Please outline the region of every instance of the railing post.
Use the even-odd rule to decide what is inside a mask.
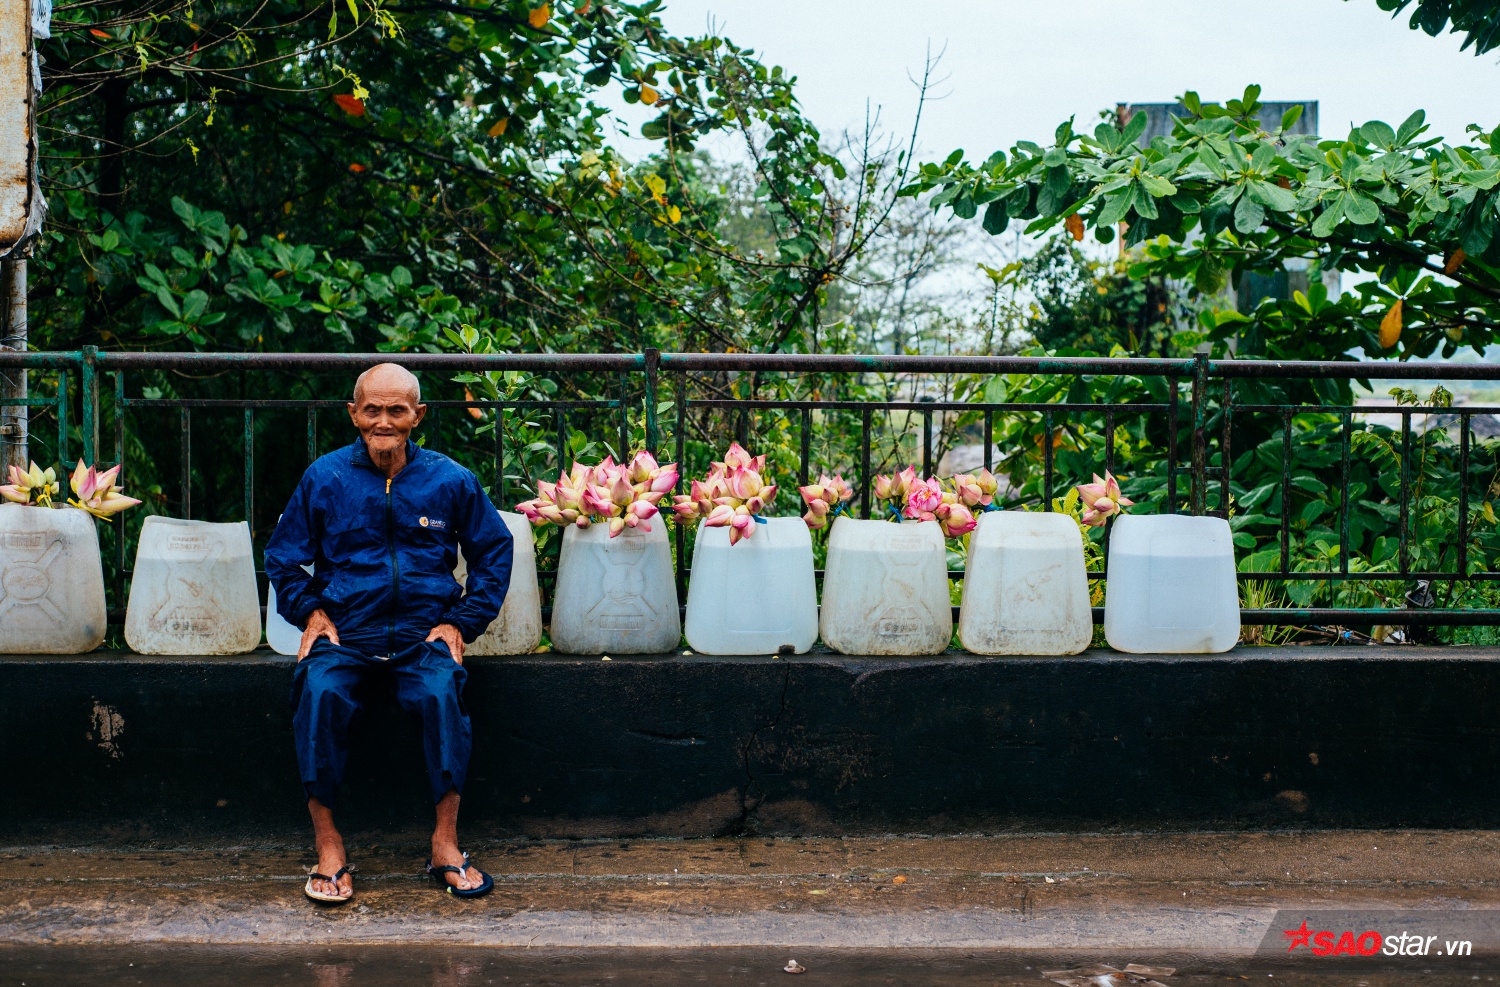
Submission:
[[[92,465],[98,462],[100,399],[98,381],[97,359],[98,347],[93,345],[87,345],[82,348],[83,352],[81,372],[81,425],[84,461]]]
[[[656,456],[659,439],[659,428],[657,408],[657,394],[660,352],[657,348],[645,348],[644,355],[646,380],[645,385],[645,426],[646,434],[645,441],[646,449],[652,456]]]
[[[1207,481],[1206,470],[1206,409],[1208,359],[1206,353],[1195,353],[1192,390],[1192,407],[1193,425],[1191,454],[1192,458],[1191,499],[1191,512],[1195,517],[1205,514]]]

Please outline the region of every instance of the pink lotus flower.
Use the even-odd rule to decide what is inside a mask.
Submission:
[[[674,498],[673,510],[677,521],[686,522],[701,517],[709,527],[731,526],[731,545],[753,534],[756,518],[771,502],[778,490],[775,484],[767,483],[763,472],[766,460],[764,455],[753,457],[737,443],[733,443],[721,462],[714,462],[708,476],[691,481],[689,495]]]
[[[70,485],[78,499],[68,501],[71,505],[85,511],[94,516],[107,521],[116,513],[141,502],[137,499],[125,496],[120,486],[115,481],[120,469],[118,465],[100,474],[93,465],[86,468],[80,459],[70,479]]]
[[[1110,517],[1123,512],[1126,507],[1134,506],[1133,501],[1122,496],[1118,482],[1107,470],[1104,479],[1094,474],[1093,483],[1076,486],[1085,508],[1080,520],[1087,526],[1102,527]]]
[[[56,468],[40,469],[34,461],[29,464],[29,470],[23,470],[13,465],[9,466],[10,483],[0,487],[0,497],[9,502],[21,504],[32,504],[43,507],[52,507],[52,498],[60,492],[60,485],[56,481]]]
[[[914,517],[925,515],[922,519],[929,520],[934,512],[942,505],[944,492],[940,483],[935,478],[916,482],[907,496],[907,516]]]

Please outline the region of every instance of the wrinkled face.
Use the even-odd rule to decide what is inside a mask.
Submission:
[[[409,435],[425,415],[426,405],[418,403],[409,377],[394,373],[371,373],[356,391],[354,402],[347,404],[351,420],[360,433],[372,458],[382,458],[404,448]]]

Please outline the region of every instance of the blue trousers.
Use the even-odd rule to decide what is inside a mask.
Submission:
[[[368,703],[374,690],[386,683],[393,685],[398,705],[421,718],[425,758],[434,803],[453,790],[462,793],[472,746],[471,721],[461,698],[468,674],[442,641],[422,642],[382,659],[319,638],[306,658],[296,664],[291,699],[294,711],[293,724],[300,776],[307,795],[333,808],[347,763],[349,727],[353,719]]]

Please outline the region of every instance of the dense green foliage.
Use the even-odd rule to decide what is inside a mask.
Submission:
[[[1500,9],[1490,0],[1416,0],[1408,23],[1412,30],[1421,30],[1434,38],[1451,25],[1452,32],[1466,35],[1461,48],[1465,51],[1472,46],[1477,56],[1500,46]],[[1398,16],[1413,4],[1413,0],[1376,0],[1379,7]]]
[[[1061,124],[1050,147],[1024,141],[975,165],[956,152],[943,162],[925,165],[906,194],[934,193],[930,201],[963,219],[981,216],[984,229],[996,234],[1017,218],[1033,233],[1065,226],[1078,238],[1091,228],[1100,242],[1112,242],[1122,224],[1125,245],[1140,248],[1131,274],[1186,282],[1208,297],[1249,273],[1274,274],[1294,259],[1321,270],[1357,271],[1378,275],[1335,300],[1311,297],[1266,302],[1247,318],[1231,311],[1204,310],[1204,333],[1221,346],[1238,336],[1241,355],[1280,358],[1331,358],[1361,347],[1367,355],[1424,356],[1492,343],[1500,317],[1500,133],[1475,131],[1481,143],[1455,146],[1428,137],[1420,110],[1397,127],[1373,120],[1338,141],[1288,133],[1296,108],[1274,133],[1262,130],[1255,115],[1260,87],[1251,86],[1242,98],[1220,105],[1201,102],[1191,91],[1182,98],[1189,115],[1177,120],[1172,135],[1137,146],[1146,121],[1139,115],[1121,127],[1106,119],[1087,135]]]
[[[433,349],[455,345],[443,330],[471,323],[484,346],[527,349],[782,348],[811,340],[830,284],[846,271],[889,207],[889,158],[857,156],[847,164],[829,152],[796,104],[790,77],[722,38],[679,39],[664,31],[653,3],[575,3],[565,10],[513,0],[188,3],[148,0],[142,4],[61,4],[44,54],[43,167],[53,214],[33,268],[33,335],[38,344],[266,349]],[[691,151],[703,133],[740,132],[755,166],[738,188]],[[621,118],[606,105],[617,100],[651,107],[640,134],[660,142],[660,152],[632,166],[610,144]]]

